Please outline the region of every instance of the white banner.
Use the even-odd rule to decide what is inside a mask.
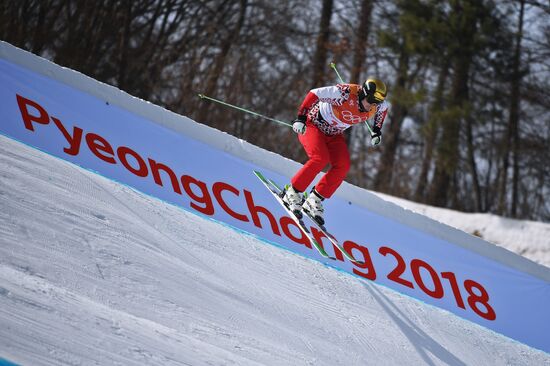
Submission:
[[[367,263],[361,267],[346,260],[315,228],[311,229],[328,251],[339,259],[332,261],[322,258],[252,172],[255,168],[283,185],[289,178],[153,122],[120,107],[4,59],[0,59],[0,133],[176,205],[258,236],[269,242],[301,255],[321,261],[340,270],[383,285],[443,309],[546,352],[550,352],[550,338],[547,333],[550,325],[550,284],[547,280],[505,265],[498,261],[466,249],[457,242],[445,240],[337,197],[326,202],[326,217],[331,231],[339,241],[359,259]],[[227,143],[239,143],[233,138],[226,135]],[[276,157],[282,165],[286,163],[284,158]],[[191,123],[182,118],[182,123]]]

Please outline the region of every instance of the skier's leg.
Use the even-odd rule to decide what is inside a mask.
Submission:
[[[299,135],[299,139],[309,159],[299,171],[292,177],[291,182],[292,186],[297,190],[302,192],[306,190],[318,173],[329,163],[330,159],[329,151],[326,144],[326,137],[322,132],[318,130],[316,126],[312,124],[308,121],[305,135]]]
[[[315,187],[316,191],[324,198],[330,198],[344,180],[350,168],[350,158],[346,142],[343,134],[333,136],[328,139],[327,145],[331,167],[318,183]]]

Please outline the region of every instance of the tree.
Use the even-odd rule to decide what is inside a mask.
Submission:
[[[313,60],[312,70],[313,70],[311,86],[313,88],[321,86],[324,82],[326,73],[327,57],[327,48],[330,35],[330,23],[333,11],[333,0],[323,0],[320,22],[319,31],[316,42],[316,48]]]
[[[364,70],[368,45],[368,41],[371,25],[371,16],[374,4],[372,0],[362,0],[358,14],[358,28],[355,34],[355,40],[353,44],[353,56],[350,81],[353,83],[362,83],[361,77],[366,74]],[[352,167],[350,171],[350,178],[354,179],[359,185],[365,185],[365,179],[363,168],[365,164],[366,155],[365,150],[365,146],[363,142],[367,140],[367,131],[365,125],[357,128],[350,128],[345,131],[348,145],[351,151]],[[358,150],[355,155],[353,150]]]
[[[517,216],[518,194],[519,170],[519,128],[518,130],[519,116],[522,72],[521,69],[521,42],[523,35],[523,26],[524,18],[525,0],[518,0],[520,7],[518,18],[518,27],[515,40],[515,47],[512,66],[512,73],[510,83],[510,104],[508,124],[505,141],[503,142],[502,175],[500,182],[499,192],[498,213],[502,215],[506,213],[507,179],[510,155],[512,156],[512,183],[511,206],[510,212],[513,218]]]
[[[382,152],[373,186],[375,190],[391,193],[397,193],[393,182],[396,169],[396,163],[403,123],[410,111],[418,101],[418,96],[412,87],[417,76],[425,67],[427,56],[432,52],[432,46],[427,46],[426,41],[435,38],[429,34],[430,30],[427,26],[431,23],[432,11],[428,7],[417,1],[397,1],[396,16],[390,13],[387,18],[395,18],[398,22],[392,25],[386,32],[382,33],[380,45],[392,50],[392,55],[397,59],[397,63],[390,62],[394,70],[395,78],[390,95],[392,107],[390,111],[390,122],[384,134],[384,142],[381,148]]]
[[[204,93],[207,95],[212,95],[216,88],[217,82],[221,77],[225,63],[231,48],[235,43],[241,32],[245,19],[248,2],[245,0],[240,0],[240,6],[236,23],[233,29],[228,32],[226,37],[222,42],[220,46],[220,50],[214,61],[204,86]],[[200,121],[204,121],[209,110],[209,106],[203,103],[199,110],[196,118]]]
[[[451,11],[449,19],[451,30],[457,42],[451,45],[450,55],[453,60],[453,73],[449,102],[450,116],[443,122],[441,138],[437,147],[436,165],[428,199],[428,203],[445,207],[450,203],[449,199],[456,197],[457,186],[453,184],[459,159],[460,126],[465,116],[463,112],[467,110],[469,73],[474,53],[474,38],[477,30],[479,19],[483,4],[475,0],[451,0]]]

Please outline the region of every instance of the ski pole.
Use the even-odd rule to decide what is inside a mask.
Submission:
[[[330,66],[335,72],[341,83],[345,83],[344,82],[338,71],[334,62],[332,62],[331,61]],[[371,127],[367,121],[364,122],[368,129],[371,135],[371,137],[374,133]]]
[[[344,82],[338,71],[336,67],[336,65],[333,61],[332,63],[331,61],[330,66],[335,72],[341,83],[345,83]]]
[[[198,94],[198,95],[201,99],[205,99],[233,108],[256,116],[262,118],[287,126],[292,127],[292,125],[286,122],[282,121],[254,112],[247,109],[230,104],[222,101],[202,94]]]

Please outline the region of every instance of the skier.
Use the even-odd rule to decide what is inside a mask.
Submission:
[[[323,215],[324,211],[322,201],[331,197],[344,179],[350,167],[350,158],[343,132],[353,125],[372,119],[373,123],[371,137],[373,146],[381,143],[381,129],[389,107],[385,100],[387,92],[385,84],[378,79],[368,78],[362,85],[354,84],[341,84],[313,89],[307,94],[299,109],[297,118],[293,122],[293,129],[298,135],[299,140],[304,148],[309,159],[305,164],[293,177],[282,193],[282,198],[285,203],[297,216],[301,218],[301,209],[308,211],[320,225],[324,225]],[[331,167],[312,190],[310,194],[304,193],[315,177],[328,163]]]

